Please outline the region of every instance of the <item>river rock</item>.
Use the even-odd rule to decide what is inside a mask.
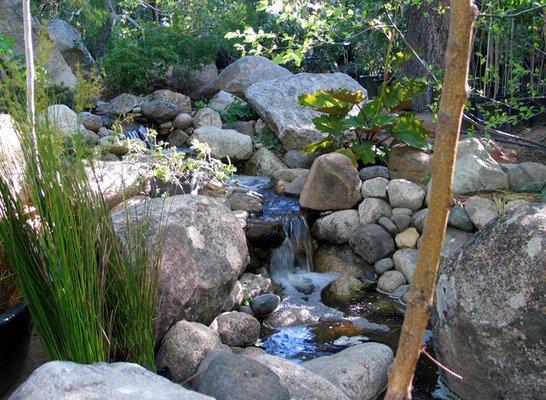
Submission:
[[[253,317],[245,313],[234,311],[225,312],[217,316],[210,326],[211,329],[218,332],[222,343],[232,347],[243,347],[251,345],[255,343],[259,336],[260,330],[260,323]]]
[[[420,236],[418,232],[415,228],[411,227],[399,233],[395,237],[395,242],[398,248],[412,248],[416,247],[418,240]]]
[[[474,229],[474,225],[467,212],[465,208],[461,206],[457,205],[453,206],[449,214],[448,223],[452,227],[468,232],[472,232]]]
[[[278,376],[265,365],[248,357],[228,351],[222,351],[216,353],[201,371],[196,388],[200,393],[212,396],[218,400],[290,400],[290,392],[283,385]]]
[[[175,382],[183,382],[195,374],[199,365],[204,358],[207,352],[221,345],[220,335],[217,332],[199,323],[183,321],[179,321],[169,329],[162,342],[156,357],[156,363],[157,369],[162,375],[167,377]]]
[[[364,181],[372,179],[379,177],[386,179],[390,179],[390,174],[388,168],[384,166],[373,166],[365,167],[359,171],[360,178]]]
[[[424,229],[427,215],[428,215],[428,208],[426,208],[416,212],[412,217],[411,220],[411,225],[420,233],[422,233]]]
[[[149,400],[214,400],[213,398],[191,391],[160,376],[136,364],[121,362],[109,364],[104,362],[90,365],[82,365],[67,361],[52,361],[41,366],[11,395],[10,400],[37,400],[70,399]]]
[[[509,184],[511,190],[519,192],[541,192],[546,182],[546,167],[544,164],[536,162],[525,162],[520,164],[506,164],[502,165],[503,170],[508,173]]]
[[[302,151],[298,150],[289,150],[284,156],[283,161],[291,168],[301,168],[310,169],[314,161],[320,154],[314,153],[306,153]],[[258,130],[255,131],[258,132]]]
[[[252,85],[261,82],[292,75],[290,71],[262,56],[244,56],[227,66],[218,76],[215,80],[202,87],[198,92],[198,96],[207,98],[212,96],[222,90],[236,95],[244,99],[246,90]]]
[[[300,73],[295,75],[285,75],[279,78],[260,82],[248,87],[245,93],[246,98],[260,116],[277,135],[285,148],[289,150],[304,150],[308,145],[324,138],[326,134],[317,130],[313,124],[313,119],[321,114],[308,107],[301,106],[298,99],[300,95],[316,92],[318,90],[339,89],[343,88],[352,91],[360,91],[366,94],[366,90],[353,79],[344,73],[320,74]]]
[[[472,196],[466,200],[464,207],[469,217],[472,222],[478,229],[482,229],[485,225],[498,216],[498,209],[495,203],[491,200],[482,197],[476,196]]]
[[[349,243],[354,252],[364,259],[368,264],[373,264],[377,261],[388,256],[395,251],[395,244],[391,235],[382,227],[376,224],[369,224],[361,226],[352,233],[350,238]]]
[[[394,211],[390,217],[391,221],[396,225],[398,231],[401,232],[405,230],[410,226],[412,219],[412,215],[407,213],[394,213]],[[397,210],[396,208],[392,211]]]
[[[397,208],[407,208],[415,211],[420,209],[426,194],[425,189],[420,185],[410,181],[402,179],[392,179],[388,185],[387,190],[391,206]]]
[[[392,220],[384,216],[383,216],[376,222],[380,225],[386,229],[391,235],[395,236],[399,231],[397,227]]]
[[[190,115],[186,113],[182,113],[177,115],[173,121],[173,127],[176,129],[185,130],[193,126],[193,117]]]
[[[159,268],[158,287],[158,303],[156,311],[155,328],[156,338],[161,338],[171,324],[181,320],[196,321],[209,325],[222,309],[235,282],[244,270],[248,262],[248,250],[245,235],[237,219],[223,204],[209,197],[193,195],[178,195],[166,199],[156,198],[146,203],[130,207],[128,211],[130,218],[142,219],[146,215],[150,225],[148,236],[150,246],[156,247],[161,239],[162,254]],[[112,214],[115,231],[122,238],[126,237],[126,212]]]
[[[173,120],[181,111],[179,106],[169,101],[161,100],[148,100],[150,101],[145,101],[141,104],[142,114],[147,119],[160,123]]]
[[[453,187],[454,194],[460,195],[482,191],[504,189],[508,189],[508,176],[491,156],[480,141],[474,138],[461,140],[458,145],[457,158],[454,176]]]
[[[321,211],[330,210],[350,209],[360,201],[361,197],[360,191],[361,183],[358,172],[347,157],[339,153],[331,153],[319,157],[314,161],[300,197],[300,203],[302,207]],[[343,196],[338,195],[343,192]]]
[[[280,159],[277,155],[270,150],[264,147],[258,149],[244,165],[242,172],[247,175],[272,176],[276,171],[288,168]],[[244,135],[251,141],[250,137]]]
[[[344,275],[349,275],[358,278],[362,278],[363,277],[368,266],[360,257],[355,254],[349,246],[338,246],[325,244],[321,244],[319,248],[313,255],[313,266],[315,272],[335,272]]]
[[[387,293],[393,293],[397,289],[406,283],[406,279],[404,275],[400,272],[395,270],[390,270],[384,272],[379,278],[377,287],[380,290]]]
[[[352,400],[372,400],[378,397],[384,389],[387,383],[387,374],[390,366],[393,361],[393,352],[387,345],[376,343],[366,343],[353,346],[331,356],[325,356],[304,362],[303,366],[312,372],[326,379],[342,390],[347,397]]]
[[[271,314],[276,310],[279,305],[281,300],[279,296],[274,294],[263,294],[252,298],[251,308],[253,313],[256,317],[263,318]]]
[[[296,197],[300,196],[302,192],[305,185],[306,179],[307,181],[307,176],[299,176],[296,178],[291,182],[286,185],[285,192],[287,195]]]
[[[348,243],[351,234],[360,224],[359,213],[355,210],[341,210],[317,219],[312,226],[311,232],[314,237],[320,240],[339,245]]]
[[[274,248],[280,246],[285,237],[285,233],[283,228],[282,221],[276,220],[272,220],[250,219],[245,228],[246,237],[252,242],[253,246],[263,248]]]
[[[202,127],[209,126],[217,128],[222,128],[222,121],[219,113],[213,109],[204,107],[198,110],[195,114],[193,118],[193,126],[197,129]]]
[[[127,93],[123,93],[106,103],[97,104],[96,113],[100,115],[108,115],[119,116],[127,114],[131,112],[135,108],[140,106],[141,100],[140,98],[134,95]]]
[[[59,19],[53,19],[47,22],[47,35],[52,41],[54,45],[60,52],[63,58],[68,64],[73,71],[93,61],[93,58],[83,42],[77,30],[65,20]]]
[[[221,129],[211,126],[204,126],[194,131],[192,138],[197,140],[202,143],[207,143],[210,147],[212,156],[219,159],[224,159],[228,158],[233,161],[238,161],[247,160],[252,156],[253,148],[252,139],[246,135],[240,133],[236,131],[227,129]]]
[[[393,269],[394,267],[394,263],[392,259],[393,258],[385,258],[375,262],[374,266],[374,270],[376,274],[381,275],[387,271]]]
[[[431,171],[432,167],[432,154],[425,153],[421,150],[402,145],[394,146],[389,153],[388,160],[388,166],[392,179],[401,179],[411,181],[419,184],[423,184],[425,179]]]
[[[225,303],[222,311],[225,312],[231,311],[239,308],[242,304],[244,300],[244,294],[242,284],[238,281],[236,281]]]
[[[302,308],[297,307],[293,308],[282,308],[269,315],[263,322],[264,326],[271,329],[278,329],[287,327],[311,325],[318,322],[318,317],[312,315],[307,308]]]
[[[88,112],[83,112],[80,116],[82,125],[83,125],[85,129],[89,130],[96,133],[102,128],[103,124],[101,117]]]
[[[434,348],[439,361],[464,377],[461,381],[448,374],[443,374],[443,382],[460,397],[467,399],[520,399],[531,400],[543,398],[546,379],[544,372],[546,354],[544,345],[546,294],[546,204],[532,203],[511,209],[483,229],[454,256],[441,264],[436,292],[436,303],[433,313]]]
[[[417,266],[418,250],[411,248],[406,248],[404,249],[400,249],[395,252],[392,257],[395,265],[395,269],[403,274],[407,281],[411,284],[413,283],[413,276]]]
[[[180,129],[176,129],[170,133],[166,140],[167,143],[171,146],[178,147],[176,148],[181,148],[187,146],[190,140],[190,136],[184,131]]]
[[[364,199],[370,197],[385,199],[387,198],[387,186],[389,182],[386,178],[381,177],[378,177],[366,180],[362,183],[362,188],[361,192]]]
[[[257,214],[261,214],[263,210],[261,198],[249,192],[243,193],[236,192],[228,195],[227,200],[232,210],[243,210],[252,213]]]
[[[310,368],[306,368],[284,359],[267,354],[263,350],[256,348],[247,348],[242,354],[246,356],[258,361],[272,371],[279,379],[283,386],[287,388],[290,394],[290,399],[339,400],[348,400],[348,397],[337,387],[327,379],[319,375],[312,372]],[[319,370],[319,366],[315,369]]]
[[[391,217],[392,209],[388,202],[384,200],[375,198],[365,198],[358,207],[358,211],[361,224],[373,224],[377,222],[381,217]]]
[[[365,284],[360,280],[350,275],[342,275],[335,280],[332,284],[325,289],[322,295],[328,303],[338,303],[347,304],[361,299],[365,295],[368,285]]]
[[[239,279],[243,287],[244,298],[253,298],[263,294],[273,293],[273,285],[272,280],[259,274],[245,273]]]

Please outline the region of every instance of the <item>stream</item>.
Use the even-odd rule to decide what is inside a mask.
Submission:
[[[277,194],[272,190],[269,178],[237,176],[237,183],[261,195],[263,202],[263,214],[256,218],[267,220],[282,220],[286,237],[280,247],[272,250],[269,266],[270,276],[282,290],[283,298],[278,310],[285,308],[305,308],[316,321],[308,325],[273,329],[263,325],[261,335],[264,350],[268,353],[291,360],[296,363],[302,363],[307,360],[336,353],[350,346],[368,342],[378,342],[389,346],[395,353],[403,321],[403,312],[398,302],[371,289],[362,300],[349,304],[334,304],[326,305],[322,302],[321,295],[322,290],[338,277],[336,273],[313,273],[311,238],[307,221],[300,212],[298,199]],[[420,357],[414,380],[413,398],[419,400],[437,399],[444,400],[452,399],[440,387],[437,367],[427,357]],[[428,353],[433,355],[432,340],[432,331],[426,330],[425,342]]]

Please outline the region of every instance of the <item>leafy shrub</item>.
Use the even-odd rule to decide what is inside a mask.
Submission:
[[[248,121],[254,119],[256,115],[252,106],[245,102],[236,99],[236,100],[229,104],[225,109],[220,111],[219,113],[223,122],[232,128],[237,121]]]
[[[320,131],[329,134],[324,139],[309,146],[306,150],[311,152],[321,149],[329,149],[333,148],[346,155],[356,163],[369,164],[375,163],[378,158],[384,158],[388,150],[383,143],[388,139],[393,138],[416,148],[424,149],[428,146],[427,137],[427,132],[422,126],[422,121],[416,118],[413,112],[402,111],[408,104],[412,97],[423,90],[425,84],[421,81],[411,80],[405,80],[382,86],[380,96],[367,102],[362,92],[351,92],[344,90],[318,91],[312,94],[305,94],[299,97],[300,104],[314,109],[324,114],[313,119],[315,127]]]
[[[267,149],[274,151],[279,151],[282,149],[282,145],[279,139],[276,134],[268,129],[264,129],[263,131],[257,132],[254,137],[254,142],[263,144]]]
[[[156,181],[156,186],[160,194],[173,195],[178,193],[195,194],[213,180],[221,182],[225,182],[231,178],[236,169],[230,162],[226,164],[219,160],[212,157],[210,147],[205,143],[201,143],[194,139],[191,143],[190,154],[180,151],[175,147],[162,142],[157,143],[155,149],[149,151],[142,146],[133,146],[127,158],[129,160],[145,160],[150,167],[148,176]]]

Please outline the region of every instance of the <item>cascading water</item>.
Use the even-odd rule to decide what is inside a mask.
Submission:
[[[281,246],[272,251],[270,262],[270,270],[271,276],[275,279],[283,279],[294,273],[307,273],[312,271],[312,247],[308,224],[304,216],[298,215],[287,216],[283,218],[283,225],[285,238]]]

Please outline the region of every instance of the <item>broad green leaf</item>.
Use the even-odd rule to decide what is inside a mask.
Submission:
[[[428,145],[427,139],[428,133],[422,126],[423,122],[415,117],[415,114],[411,112],[400,114],[397,124],[391,128],[392,132],[396,138],[410,146],[416,148],[425,149]]]
[[[328,137],[316,142],[311,144],[304,149],[305,154],[306,153],[313,153],[317,151],[318,150],[326,150],[330,148],[334,143],[334,141],[329,137]]]
[[[376,152],[373,146],[373,142],[367,141],[360,144],[355,145],[354,144],[352,148],[354,152],[364,165],[370,164],[374,164],[376,159]]]
[[[336,116],[328,115],[324,115],[317,117],[313,118],[313,122],[315,126],[319,131],[329,133],[337,137],[341,136],[347,129],[345,119]]]
[[[362,112],[361,112],[364,116],[365,117],[370,120],[371,119],[377,114],[381,111],[381,104],[379,100],[380,99],[375,99],[366,103],[362,108]]]
[[[314,93],[310,93],[299,96],[299,103],[304,106],[310,107],[318,111],[329,115],[344,116],[352,109],[353,105],[351,103],[334,98],[328,93],[320,90]]]
[[[373,117],[370,123],[370,126],[375,126],[382,127],[395,123],[397,120],[397,115],[391,114],[378,114]]]

